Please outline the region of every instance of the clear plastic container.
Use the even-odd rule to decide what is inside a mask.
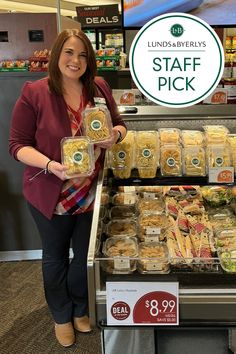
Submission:
[[[109,273],[114,274],[131,273],[136,270],[136,260],[129,258],[134,258],[138,256],[138,252],[137,239],[130,237],[112,237],[107,239],[103,245],[103,252],[104,256],[108,257],[111,259],[104,260],[102,264],[105,271]]]
[[[226,145],[222,145],[218,144],[220,145],[209,145],[207,148],[207,162],[208,168],[215,167],[229,167],[232,165],[231,161],[230,150],[228,146]]]
[[[160,144],[163,145],[170,144],[174,144],[178,145],[180,142],[180,130],[176,128],[161,128],[158,130],[159,134]]]
[[[202,196],[205,202],[211,206],[215,207],[228,204],[232,201],[233,197],[232,191],[230,187],[226,186],[204,186],[200,188],[200,189]]]
[[[187,176],[205,176],[206,174],[206,166],[205,149],[202,147],[198,146],[185,146],[183,149],[183,174]]]
[[[231,249],[233,250],[222,251],[218,251],[218,255],[220,262],[221,266],[225,272],[230,273],[236,273],[236,249]]]
[[[216,231],[216,248],[221,250],[224,251],[235,249],[236,249],[236,227],[232,227],[234,228],[227,228]]]
[[[119,206],[113,206],[110,210],[110,219],[114,220],[115,219],[121,219],[136,218],[138,215],[138,213],[134,205],[121,205]]]
[[[95,167],[94,155],[94,151],[93,144],[85,137],[66,137],[61,140],[61,159],[63,164],[69,168],[65,173],[65,178],[83,177],[88,176],[92,174]]]
[[[168,217],[164,214],[147,213],[139,216],[138,221],[138,236],[140,240],[141,241],[154,240],[159,241],[163,241],[164,240],[166,235],[166,231],[170,225]]]
[[[154,131],[136,131],[136,148],[135,165],[138,170],[140,178],[154,178],[156,175],[156,171],[159,164],[159,154],[160,152],[159,147],[158,132]]]
[[[135,206],[137,202],[138,199],[136,193],[131,193],[133,192],[128,193],[122,192],[117,192],[112,198],[112,204],[115,205],[119,205],[117,206],[124,205]]]
[[[165,204],[163,199],[159,197],[157,198],[150,198],[144,197],[146,198],[141,198],[139,199],[137,204],[137,208],[140,214],[151,213],[149,212],[154,213],[160,214],[165,212]]]
[[[165,243],[153,242],[142,242],[138,244],[139,253],[139,257],[137,267],[138,271],[143,274],[148,274],[169,273],[169,270],[170,272],[168,253],[168,249]]]
[[[229,134],[229,129],[222,125],[205,125],[204,127],[203,125],[204,132],[205,130],[206,142],[208,144],[222,144],[226,143],[227,137],[228,132]]]
[[[161,174],[163,176],[182,176],[182,150],[180,146],[178,145],[165,145],[161,147],[161,156],[160,160]]]
[[[183,146],[202,146],[204,143],[204,136],[203,132],[196,130],[182,130],[181,134],[181,138]]]
[[[83,120],[83,132],[85,136],[89,138],[92,142],[96,143],[109,141],[111,139],[112,133],[112,123],[109,110],[104,106],[100,106],[89,108],[85,108],[85,109],[82,114]]]
[[[117,220],[112,220],[107,224],[107,228],[106,232],[109,237],[122,237],[126,236],[131,237],[135,237],[137,234],[137,228],[136,223],[134,220],[126,219],[115,219]]]
[[[117,144],[113,144],[113,145],[109,151],[108,156],[108,164],[111,169],[113,169],[113,173],[115,177],[120,178],[129,178],[131,174],[131,171],[134,166],[134,156],[135,152],[134,147],[134,135],[135,135],[133,131],[129,131],[126,136],[121,142]]]

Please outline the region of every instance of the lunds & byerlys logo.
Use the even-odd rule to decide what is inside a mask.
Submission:
[[[158,104],[169,107],[186,107],[198,103],[211,94],[216,87],[222,76],[224,68],[224,51],[220,39],[213,29],[204,21],[194,16],[183,13],[170,13],[154,18],[142,27],[135,37],[131,47],[129,59],[131,74],[135,83],[142,93],[151,100]]]

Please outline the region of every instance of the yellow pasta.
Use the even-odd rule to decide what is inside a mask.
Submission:
[[[89,108],[84,111],[83,120],[83,124],[85,132],[85,134],[91,141],[96,142],[107,140],[111,137],[111,127],[110,116],[108,112],[105,108],[101,107],[98,107],[94,108]]]
[[[91,173],[93,169],[93,164],[89,142],[85,139],[67,138],[62,141],[62,161],[64,165],[68,167],[68,169],[65,174],[67,178],[69,178],[80,175],[87,175]]]

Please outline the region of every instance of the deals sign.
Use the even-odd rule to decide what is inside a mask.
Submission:
[[[128,325],[156,325],[179,325],[179,310],[178,287],[178,282],[106,282],[107,300],[107,325],[123,326]]]
[[[132,77],[139,90],[148,98],[154,102],[161,105],[174,108],[190,106],[199,102],[212,93],[216,87],[222,76],[224,68],[224,51],[220,39],[213,29],[204,21],[192,15],[181,13],[170,13],[156,17],[143,26],[136,35],[132,43],[129,56],[129,63]]]

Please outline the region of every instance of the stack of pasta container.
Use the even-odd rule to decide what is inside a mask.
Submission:
[[[231,157],[229,145],[227,143],[227,136],[229,131],[225,126],[221,125],[204,125],[203,128],[205,132],[206,142],[206,149],[207,165],[208,169],[214,167],[227,167],[231,166]]]
[[[196,130],[182,130],[181,134],[181,138],[183,147],[183,171],[184,175],[189,176],[206,176],[206,163],[204,143],[204,136],[203,132]]]

